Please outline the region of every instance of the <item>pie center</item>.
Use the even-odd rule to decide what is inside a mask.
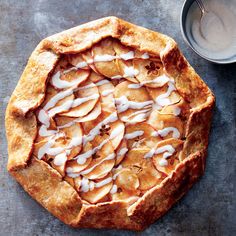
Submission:
[[[46,94],[43,102],[36,112],[38,121],[38,134],[34,144],[33,155],[44,161],[61,174],[65,181],[74,187],[84,202],[92,204],[116,200],[123,200],[132,203],[152,188],[158,185],[174,171],[176,167],[184,158],[182,152],[185,134],[185,127],[190,111],[190,105],[184,99],[176,87],[175,78],[168,75],[160,58],[123,45],[118,40],[111,38],[107,38],[94,45],[89,49],[80,53],[62,56],[47,84]]]

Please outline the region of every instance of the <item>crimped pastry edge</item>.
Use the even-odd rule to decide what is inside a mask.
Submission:
[[[15,90],[12,95],[7,108],[5,121],[8,144],[8,170],[12,175],[24,188],[27,192],[49,211],[65,223],[74,227],[85,228],[112,228],[136,230],[143,230],[153,222],[167,212],[172,205],[181,198],[204,172],[209,133],[213,106],[215,100],[214,95],[189,64],[179,50],[174,40],[164,35],[132,24],[112,16],[90,22],[49,37],[41,41],[32,54]],[[91,47],[95,43],[106,37],[113,37],[118,39],[124,44],[152,54],[160,56],[163,63],[168,73],[176,77],[176,87],[184,98],[191,102],[192,108],[186,131],[186,139],[183,151],[186,159],[177,166],[176,170],[163,181],[160,186],[155,187],[148,191],[136,202],[130,206],[126,203],[121,201],[115,202],[101,203],[94,205],[84,205],[75,189],[64,181],[58,173],[46,163],[31,156],[33,142],[37,133],[37,121],[33,112],[43,101],[45,94],[47,80],[54,68],[61,54],[77,53]],[[54,194],[49,193],[56,193],[57,199]]]

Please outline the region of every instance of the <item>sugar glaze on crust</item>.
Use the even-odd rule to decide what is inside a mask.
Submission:
[[[8,170],[31,196],[62,221],[74,227],[105,228],[119,228],[135,230],[142,230],[164,214],[177,200],[183,196],[204,171],[211,117],[214,100],[213,94],[188,63],[179,50],[175,42],[167,36],[131,24],[115,17],[107,17],[71,29],[45,39],[40,43],[32,54],[17,86],[12,95],[6,113],[6,127],[8,143]]]

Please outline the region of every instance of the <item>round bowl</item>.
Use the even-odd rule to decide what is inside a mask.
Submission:
[[[194,47],[192,43],[193,39],[187,35],[186,26],[186,21],[187,15],[191,6],[195,1],[196,0],[185,0],[181,11],[180,22],[181,31],[184,41],[191,47],[193,51],[203,58],[211,62],[219,64],[226,64],[235,63],[236,61],[236,55],[232,57],[223,59],[214,59],[206,56],[202,54]],[[199,10],[200,12],[200,9]]]

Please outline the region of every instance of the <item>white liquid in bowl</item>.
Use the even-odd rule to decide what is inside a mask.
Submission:
[[[196,3],[193,3],[189,10],[186,20],[186,30],[187,36],[190,40],[193,47],[201,54],[206,57],[213,59],[228,59],[236,56],[236,0],[209,0],[203,2],[208,12],[201,19],[201,12],[199,8]]]

